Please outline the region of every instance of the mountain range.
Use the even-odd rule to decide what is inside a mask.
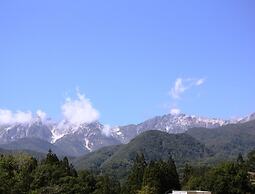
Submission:
[[[147,162],[155,160],[166,160],[170,157],[174,159],[179,170],[182,170],[187,163],[189,164],[201,166],[209,166],[223,161],[236,160],[238,155],[242,154],[245,158],[247,154],[255,149],[255,120],[234,124],[230,124],[214,128],[194,128],[188,129],[185,133],[171,134],[158,130],[151,130],[143,132],[126,144],[116,145],[105,147],[80,157],[75,158],[72,162],[77,169],[87,169],[99,173],[103,172],[111,176],[114,176],[120,180],[125,179],[128,171],[130,169],[137,154],[144,154],[145,158]]]
[[[195,128],[199,129],[204,128],[208,129],[213,129],[230,125],[246,123],[255,119],[255,113],[248,116],[235,120],[212,119],[203,117],[191,116],[183,114],[169,114],[155,117],[138,124],[134,124],[123,126],[113,127],[111,128],[104,125],[99,122],[85,123],[78,125],[72,125],[66,121],[56,122],[49,119],[47,120],[43,120],[38,116],[37,116],[29,122],[25,123],[19,123],[0,125],[0,146],[1,148],[14,150],[20,148],[46,153],[48,149],[52,149],[59,155],[75,156],[75,157],[84,155],[101,148],[107,146],[129,143],[131,139],[148,130],[157,130],[173,134],[183,133],[190,129]]]

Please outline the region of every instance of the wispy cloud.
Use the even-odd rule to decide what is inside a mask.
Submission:
[[[173,97],[172,98],[176,99],[180,98],[180,96],[187,88],[185,87],[183,83],[183,79],[181,78],[177,78],[179,79],[176,79],[174,86],[171,90],[169,94]]]
[[[169,93],[170,96],[174,99],[179,99],[184,92],[189,89],[195,86],[199,86],[203,84],[205,81],[205,79],[203,78],[198,79],[188,78],[177,78],[175,82],[173,87],[171,89]]]
[[[173,86],[169,92],[169,94],[173,100],[173,102],[174,106],[170,108],[170,113],[175,115],[176,114],[180,114],[181,112],[181,110],[177,107],[178,101],[180,101],[181,98],[184,92],[185,92],[193,87],[197,87],[202,85],[203,83],[204,85],[205,79],[203,78],[196,79],[192,78],[177,78],[175,81]]]
[[[202,85],[205,81],[205,79],[203,78],[199,79],[196,81],[196,86]]]

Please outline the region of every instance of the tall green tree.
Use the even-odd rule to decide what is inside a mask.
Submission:
[[[211,169],[206,173],[202,176],[196,176],[198,175],[191,176],[191,177],[185,187],[188,189],[192,189],[198,190],[196,189],[209,190],[211,191],[215,194],[239,194],[254,193],[248,174],[246,166],[244,164],[240,164],[236,162],[228,162],[221,164]]]
[[[123,189],[123,193],[128,194],[135,194],[141,189],[143,181],[143,177],[145,169],[147,165],[143,154],[139,155],[137,154],[132,168],[128,177],[128,179]]]
[[[248,170],[254,172],[255,172],[255,150],[252,151],[247,154],[247,163],[246,161],[248,169]]]
[[[185,166],[183,172],[182,181],[182,185],[185,185],[189,180],[192,176],[194,172],[194,169],[189,164],[185,164]]]
[[[152,162],[146,167],[143,179],[143,186],[147,186],[150,188],[154,188],[155,190],[155,194],[158,193],[158,194],[167,192],[168,191],[176,190],[180,189],[179,177],[176,168],[174,161],[173,161],[170,157],[168,161],[164,161],[160,160],[161,161]]]
[[[230,163],[225,163],[221,165],[220,165],[209,172],[209,177],[207,181],[207,185],[208,189],[213,191],[216,194],[223,194],[227,193],[232,194],[241,194],[251,192],[251,186],[249,181],[248,174],[246,168],[242,165],[236,163],[228,162]]]
[[[8,156],[0,155],[0,194],[43,194],[45,193],[54,194],[120,194],[120,185],[118,181],[114,180],[107,176],[97,176],[87,171],[83,171],[78,174],[74,168],[69,162],[67,157],[64,157],[63,160],[59,160],[57,156],[50,150],[45,159],[38,163],[36,159],[26,155],[20,155]]]
[[[158,192],[156,188],[155,187],[151,187],[147,185],[145,186],[143,186],[139,192],[138,190],[138,194],[154,194]]]
[[[243,164],[244,162],[244,161],[243,157],[241,153],[239,153],[237,159],[237,163],[239,164]]]
[[[107,176],[99,176],[97,180],[95,191],[94,190],[93,194],[119,194],[121,189],[120,188],[120,187],[119,183],[113,180]]]

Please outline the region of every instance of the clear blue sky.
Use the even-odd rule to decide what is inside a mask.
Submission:
[[[172,0],[152,1],[148,0],[84,1],[45,0],[41,1],[22,1],[2,0],[0,4],[0,108],[13,110],[35,111],[39,108],[45,111],[51,117],[59,119],[61,114],[60,106],[67,96],[75,97],[75,90],[76,86],[90,99],[93,105],[100,113],[100,121],[113,125],[140,122],[153,116],[169,113],[171,107],[176,107],[185,113],[213,117],[227,118],[245,115],[255,111],[255,0],[230,0],[192,1]],[[183,92],[180,99],[173,99],[169,94],[177,78],[188,79],[206,79],[201,86],[194,86]]]

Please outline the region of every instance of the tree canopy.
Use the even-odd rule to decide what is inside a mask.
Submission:
[[[41,194],[45,193],[54,194],[85,194],[119,194],[120,190],[120,186],[119,183],[106,176],[96,176],[91,173],[87,171],[82,171],[77,173],[73,166],[69,162],[67,158],[65,157],[61,160],[50,150],[45,159],[39,163],[35,158],[25,155],[18,155],[14,156],[8,155],[0,157],[0,193],[7,194],[23,194],[27,193],[36,194]]]

